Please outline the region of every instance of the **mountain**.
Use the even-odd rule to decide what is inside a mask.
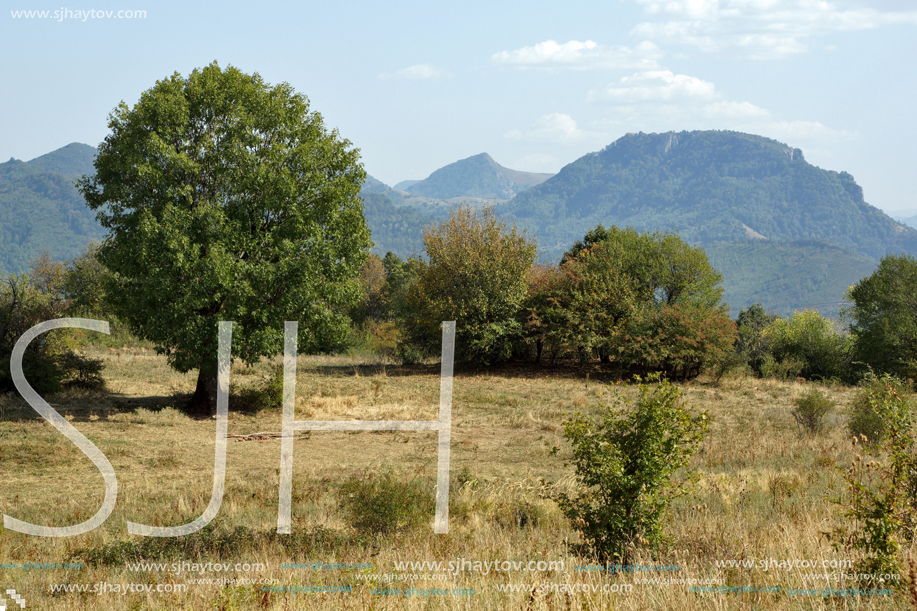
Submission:
[[[729,131],[695,131],[675,133],[626,135],[600,151],[586,155],[561,169],[555,176],[497,207],[498,212],[537,233],[544,257],[555,260],[564,249],[596,224],[630,226],[642,231],[677,231],[686,241],[701,245],[752,239],[784,241],[822,239],[875,260],[890,252],[917,253],[917,231],[897,222],[864,201],[863,190],[849,173],[824,170],[806,162],[801,150],[764,137]]]
[[[78,143],[71,143],[62,148],[29,161],[26,165],[36,170],[57,173],[72,179],[77,179],[84,175],[93,175],[95,171],[93,164],[98,150],[89,145]]]
[[[404,259],[413,254],[423,254],[422,238],[425,227],[441,220],[417,210],[411,206],[398,206],[384,193],[364,193],[360,194],[364,205],[364,214],[374,245],[370,252],[383,256],[390,250]]]
[[[87,145],[75,143],[27,162],[12,159],[5,163],[0,163],[0,273],[14,273],[26,270],[30,261],[46,250],[53,259],[71,259],[81,253],[88,241],[102,238],[104,231],[95,219],[95,212],[87,208],[83,199],[73,184],[78,176],[95,174],[92,164],[96,149]]]
[[[386,193],[392,189],[382,182],[368,174],[361,190],[361,193]]]
[[[785,316],[799,309],[815,309],[824,315],[835,318],[846,304],[843,297],[846,289],[876,270],[877,262],[851,250],[820,240],[801,240],[786,242],[767,240],[745,240],[737,242],[706,245],[704,249],[712,265],[723,277],[724,298],[731,308],[731,315],[735,317],[739,310],[760,301],[770,312]]]
[[[466,197],[488,200],[507,200],[528,189],[549,179],[552,175],[517,171],[502,167],[485,152],[477,155],[455,162],[437,170],[425,179],[406,186],[404,190],[413,195],[444,200]]]
[[[734,316],[738,310],[760,300],[768,310],[784,315],[798,308],[814,307],[834,317],[842,306],[845,289],[874,270],[879,257],[888,252],[914,252],[916,231],[896,222],[867,204],[852,175],[819,169],[806,163],[800,150],[766,138],[732,132],[685,132],[630,135],[565,167],[560,173],[496,207],[507,220],[527,227],[539,237],[542,261],[556,263],[569,246],[597,224],[631,226],[644,230],[677,230],[687,241],[704,246],[714,267],[722,273],[725,296]],[[93,173],[94,148],[75,143],[27,162],[15,160],[0,164],[0,272],[21,272],[44,248],[56,259],[69,259],[79,254],[89,241],[105,234],[73,185],[74,178]],[[423,253],[422,236],[425,227],[442,220],[453,206],[448,200],[394,189],[368,175],[361,197],[377,255],[390,250],[403,257]],[[474,167],[500,167],[486,155],[479,155],[436,171],[428,180],[453,166],[456,185],[463,174],[487,177],[486,171],[475,174]],[[502,167],[502,177],[524,176]],[[467,193],[456,201],[474,199],[473,190],[464,189]],[[451,195],[458,191],[444,190],[438,195]]]
[[[393,186],[394,190],[404,190],[416,183],[421,182],[418,180],[403,180]]]

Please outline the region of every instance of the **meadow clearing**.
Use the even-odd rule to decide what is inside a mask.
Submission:
[[[909,609],[913,605],[906,574],[887,596],[864,593],[890,584],[855,579],[846,553],[835,550],[827,536],[842,520],[842,507],[829,500],[843,494],[841,473],[861,451],[847,439],[845,409],[857,389],[839,385],[819,385],[836,404],[821,435],[804,435],[791,415],[794,400],[814,384],[728,375],[717,383],[705,376],[681,386],[687,404],[709,413],[711,428],[691,463],[701,476],[694,491],[673,504],[666,527],[672,543],[656,556],[638,555],[636,563],[667,570],[615,573],[581,568],[594,563],[573,553],[578,536],[551,498],[556,491],[577,489],[561,422],[576,412],[597,415],[613,397],[635,398],[636,385],[611,383],[596,369],[587,377],[578,369],[521,367],[485,372],[457,368],[454,382],[449,535],[434,535],[432,526],[436,459],[436,432],[303,432],[294,443],[293,534],[276,535],[280,454],[280,409],[240,409],[236,395],[265,383],[277,361],[232,368],[225,496],[216,519],[202,531],[182,538],[147,538],[128,535],[125,522],[175,526],[195,520],[209,504],[213,482],[214,420],[194,420],[175,407],[194,390],[195,376],[175,372],[149,348],[86,348],[88,355],[105,359],[105,391],[66,390],[47,401],[100,448],[112,463],[119,482],[117,505],[103,526],[77,537],[42,538],[4,530],[0,536],[0,585],[25,597],[28,609],[267,609],[559,609]],[[77,448],[13,394],[0,397],[0,511],[21,520],[49,526],[75,525],[96,513],[105,494],[101,474]],[[438,417],[439,365],[396,366],[366,356],[298,357],[296,419],[430,420]],[[419,524],[383,536],[359,531],[341,508],[342,483],[366,481],[381,473],[429,492],[429,509]],[[400,565],[396,563],[440,561],[443,567]],[[27,564],[63,564],[65,568],[25,568]]]

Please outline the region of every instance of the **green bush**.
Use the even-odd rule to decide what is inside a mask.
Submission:
[[[765,354],[761,360],[758,372],[761,377],[783,380],[792,379],[798,376],[803,369],[805,365],[804,361],[791,357],[787,357],[780,361],[775,360],[772,354]]]
[[[89,357],[73,352],[65,352],[57,359],[64,375],[64,385],[87,389],[99,389],[105,387],[105,381],[101,374],[104,364],[103,360]]]
[[[813,310],[796,311],[790,318],[774,320],[763,332],[765,342],[769,342],[774,360],[778,362],[796,361],[802,364],[797,374],[809,379],[849,379],[851,342],[850,338],[839,333],[834,322]]]
[[[853,304],[843,312],[849,322],[856,360],[875,371],[893,374],[903,378],[917,378],[917,299],[914,287],[917,280],[917,259],[908,254],[884,256],[872,275],[863,279],[848,290],[847,299]]]
[[[727,360],[736,338],[735,324],[729,319],[724,308],[702,308],[667,305],[650,311],[642,316],[634,316],[619,328],[609,343],[613,359],[630,371],[637,370],[646,373],[660,372],[668,378],[685,380],[695,378],[706,368]]]
[[[425,351],[414,343],[406,342],[402,342],[397,347],[395,354],[395,358],[403,365],[415,365],[423,362],[425,358]]]
[[[260,382],[257,386],[246,388],[240,393],[239,401],[245,408],[256,411],[263,410],[278,410],[282,409],[283,393],[283,365],[277,365],[272,368],[271,374]]]
[[[54,284],[48,280],[49,274],[45,274],[35,282],[27,274],[8,276],[0,280],[0,392],[15,391],[10,368],[14,346],[24,333],[37,324],[64,316],[66,303],[54,292]],[[30,343],[23,356],[23,371],[30,386],[41,395],[58,391],[65,385],[74,385],[88,387],[99,387],[104,384],[101,376],[102,362],[72,352],[72,333],[66,329],[56,329],[38,336]]]
[[[398,479],[390,469],[381,474],[367,473],[361,476],[351,476],[341,485],[339,505],[346,515],[350,525],[360,533],[374,535],[384,535],[412,528],[428,517],[432,517],[434,510],[434,495],[432,489],[425,489],[421,482],[415,479],[405,482]]]
[[[635,547],[658,548],[663,542],[663,518],[670,501],[685,492],[684,485],[689,478],[673,480],[675,473],[685,467],[707,429],[706,413],[692,416],[681,400],[681,394],[677,387],[663,381],[651,386],[642,383],[636,409],[631,411],[621,400],[606,410],[603,422],[596,422],[578,415],[564,423],[566,437],[573,444],[573,460],[581,491],[575,498],[562,493],[556,499],[562,511],[583,536],[585,553],[592,554],[601,562],[614,561],[629,564]]]
[[[879,446],[873,460],[865,460],[858,454],[849,469],[843,472],[848,492],[847,497],[836,501],[847,506],[843,525],[835,530],[832,536],[835,546],[849,551],[854,550],[860,554],[858,570],[865,573],[900,573],[902,568],[899,553],[902,548],[913,543],[917,526],[917,444],[914,413],[904,382],[887,374],[879,378],[872,376],[861,394],[861,403],[868,406],[882,424]]]
[[[870,372],[860,384],[861,388],[851,403],[849,409],[848,431],[854,437],[863,438],[867,444],[874,446],[882,441],[886,431],[887,425],[883,412],[889,410],[888,406],[895,406],[896,410],[905,411],[909,409],[908,397],[911,391],[908,383],[893,376],[885,374],[880,377]]]
[[[794,418],[808,433],[813,435],[819,433],[823,427],[823,417],[834,407],[834,402],[825,397],[818,389],[812,388],[805,394],[794,401],[796,406],[792,413]]]
[[[767,314],[761,303],[756,303],[740,311],[736,323],[738,331],[738,336],[735,346],[735,351],[741,360],[755,371],[758,375],[762,375],[761,370],[767,356],[773,362],[771,342],[763,331],[779,317]]]

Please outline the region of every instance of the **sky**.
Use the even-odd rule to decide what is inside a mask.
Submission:
[[[917,210],[917,120],[917,4],[910,0],[619,0],[599,2],[402,2],[240,3],[231,0],[210,8],[191,2],[128,0],[54,5],[43,0],[1,0],[0,49],[6,59],[0,66],[0,159],[31,159],[75,141],[97,146],[108,133],[107,116],[121,101],[131,105],[160,79],[216,62],[259,74],[269,83],[287,82],[310,99],[311,108],[359,150],[367,173],[390,185],[406,179],[422,179],[444,165],[484,152],[511,169],[550,173],[630,132],[728,129],[767,136],[803,150],[808,161],[822,168],[850,172],[864,189],[866,201],[888,212]],[[25,11],[46,11],[48,17],[26,16]]]

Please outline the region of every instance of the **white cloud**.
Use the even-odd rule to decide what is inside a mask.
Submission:
[[[705,105],[703,111],[708,117],[715,118],[760,118],[770,116],[770,112],[766,110],[748,102],[742,102],[722,101]]]
[[[872,29],[895,24],[917,24],[917,10],[883,10],[874,6],[840,7],[837,3],[826,0],[674,0],[662,2],[657,0],[633,0],[644,6],[646,12],[653,20],[638,24],[631,33],[642,37],[695,47],[706,52],[737,52],[749,58],[761,59],[780,58],[804,52],[808,49],[806,39],[835,32]]]
[[[512,130],[504,134],[507,139],[534,142],[547,142],[559,144],[566,144],[583,138],[585,134],[577,126],[575,121],[568,115],[560,113],[552,113],[538,118],[530,129],[524,131],[520,130]]]
[[[590,40],[583,42],[573,40],[562,44],[550,40],[530,46],[510,51],[502,51],[492,55],[492,63],[520,68],[557,68],[574,69],[607,68],[648,69],[656,67],[656,60],[662,57],[662,53],[658,46],[649,41],[643,41],[633,48],[621,46],[604,46]]]
[[[619,82],[610,84],[598,92],[590,92],[589,99],[595,101],[603,101],[615,103],[650,102],[668,101],[675,99],[713,99],[716,95],[714,84],[692,76],[675,74],[667,69],[657,71],[648,71],[621,78]]]
[[[448,77],[450,74],[447,70],[428,64],[417,64],[399,70],[392,74],[384,73],[379,75],[379,79],[425,80],[435,80]]]
[[[594,129],[610,132],[643,130],[653,132],[687,129],[726,129],[765,135],[804,150],[828,149],[833,143],[855,139],[856,133],[832,128],[818,121],[788,120],[775,116],[767,109],[746,101],[729,100],[716,91],[715,84],[693,76],[676,74],[666,70],[641,72],[621,79],[598,91],[589,92],[589,100],[611,105],[614,112],[601,121],[593,124]]]
[[[774,138],[784,140],[788,143],[795,141],[818,141],[823,142],[827,141],[834,142],[854,139],[858,134],[843,130],[836,130],[816,121],[776,121],[768,122],[761,127]]]

